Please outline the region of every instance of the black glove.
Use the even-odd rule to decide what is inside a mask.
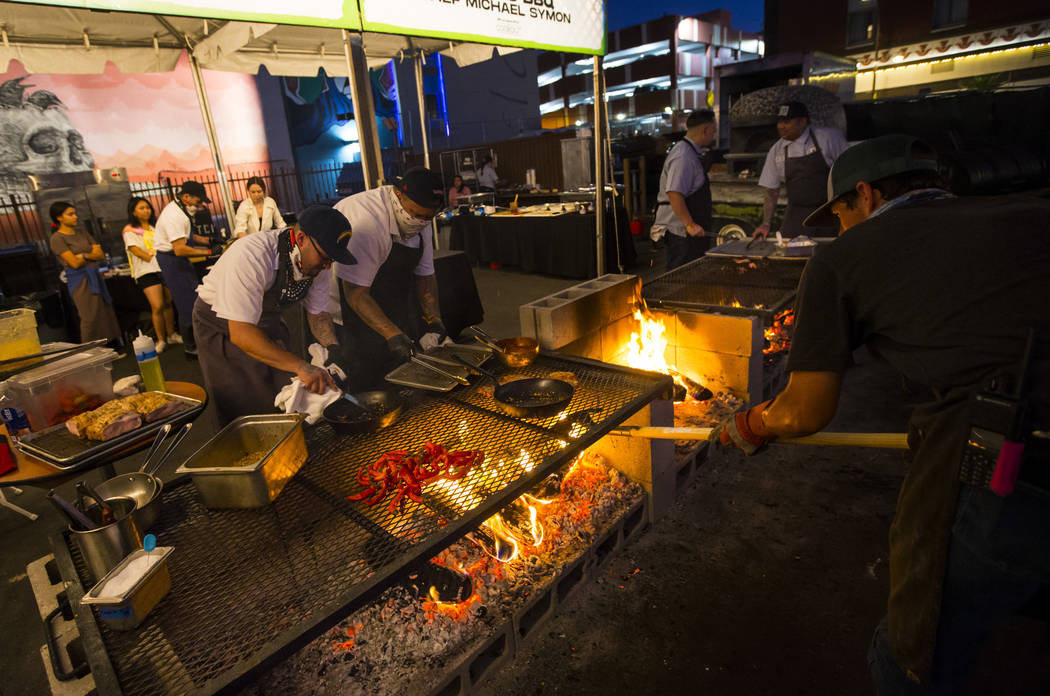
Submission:
[[[413,344],[410,338],[403,333],[399,333],[389,338],[386,342],[388,350],[395,356],[400,363],[407,362],[413,354]]]
[[[327,346],[328,355],[327,364],[334,364],[348,374],[352,365],[352,352],[341,344],[336,343]]]
[[[434,319],[426,324],[423,333],[433,333],[437,334],[439,343],[447,337],[447,330],[440,319]]]

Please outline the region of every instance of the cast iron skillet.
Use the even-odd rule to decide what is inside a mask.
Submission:
[[[353,395],[362,406],[357,405],[345,398],[340,398],[325,408],[321,417],[337,432],[351,434],[370,432],[384,428],[397,421],[403,408],[403,401],[399,394],[392,390],[378,390],[358,393]]]
[[[530,378],[515,380],[502,385],[492,373],[469,364],[457,356],[452,357],[472,370],[476,370],[491,379],[494,383],[493,398],[509,415],[520,418],[547,418],[558,414],[570,403],[575,391],[574,387],[566,381],[548,378]]]

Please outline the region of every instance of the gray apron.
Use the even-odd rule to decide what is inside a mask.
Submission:
[[[217,316],[210,305],[198,297],[193,308],[193,325],[197,341],[199,360],[209,397],[215,404],[220,429],[239,416],[275,412],[274,401],[277,394],[295,375],[272,367],[250,356],[230,341],[228,321]],[[262,315],[257,325],[267,337],[286,351],[290,343],[290,332],[282,317],[279,302],[281,279],[279,274],[273,285],[263,296]]]
[[[370,294],[387,317],[413,341],[421,336],[421,309],[416,295],[414,271],[423,256],[423,240],[420,240],[420,247],[413,248],[394,242],[387,258],[377,273],[370,288]],[[347,383],[354,392],[381,388],[385,385],[384,376],[398,364],[386,345],[386,340],[363,321],[347,302],[343,282],[339,281],[339,292],[343,323],[340,341],[345,353],[352,356],[350,365],[341,365],[347,374]]]
[[[827,201],[827,185],[830,169],[826,163],[815,134],[811,131],[815,152],[799,157],[787,157],[785,151],[785,175],[788,203],[782,222],[780,230],[783,237],[788,238],[804,234],[811,237],[820,236],[838,236],[838,227],[804,227],[803,222],[807,216]]]

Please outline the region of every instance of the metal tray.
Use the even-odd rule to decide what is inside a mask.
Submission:
[[[203,401],[165,392],[156,392],[188,404],[187,408],[163,418],[141,426],[110,440],[100,441],[82,439],[70,433],[64,423],[22,436],[17,443],[18,448],[24,452],[63,469],[72,468],[95,462],[125,447],[135,445],[153,437],[162,426],[169,423],[174,424],[195,416],[203,409]]]
[[[814,246],[780,247],[773,241],[732,240],[728,242],[710,249],[705,253],[709,256],[739,257],[754,258],[766,258],[773,260],[805,261],[812,257]]]
[[[420,365],[411,362],[407,362],[394,369],[385,376],[386,381],[396,384],[437,392],[448,392],[461,384],[452,379]]]
[[[457,356],[475,367],[483,365],[492,354],[492,349],[481,345],[455,344],[446,344],[430,349],[423,354],[434,361],[462,369],[461,363],[454,359],[453,355]]]

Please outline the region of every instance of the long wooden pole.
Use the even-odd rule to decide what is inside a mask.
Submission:
[[[863,433],[841,432],[819,432],[805,437],[777,439],[773,443],[825,446],[845,446],[902,449],[908,449],[906,433]],[[663,427],[629,426],[613,429],[610,434],[615,435],[653,439],[690,440],[707,440],[714,429],[703,427]]]

